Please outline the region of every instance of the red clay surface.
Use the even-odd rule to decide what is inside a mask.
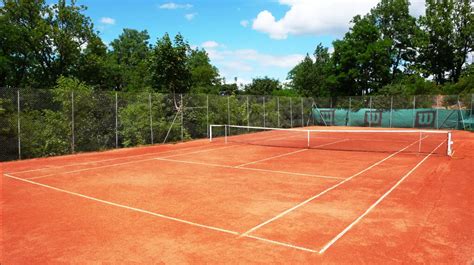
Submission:
[[[471,192],[474,185],[474,134],[455,131],[454,157],[397,152],[385,153],[320,150],[236,144],[212,143],[202,140],[172,145],[164,145],[5,163],[1,163],[2,177],[2,241],[1,264],[89,264],[93,263],[128,264],[325,264],[342,263],[397,264],[430,263],[471,264],[474,260],[474,197]]]

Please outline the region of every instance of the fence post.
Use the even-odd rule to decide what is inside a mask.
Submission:
[[[249,101],[249,96],[247,95],[246,101],[247,117],[247,125],[249,128],[250,124],[250,116]]]
[[[306,127],[304,125],[304,100],[302,96],[301,99],[301,115],[302,113],[301,121],[302,127]]]
[[[115,140],[116,148],[118,148],[118,95],[116,91],[115,93]]]
[[[292,103],[292,99],[290,96],[290,127],[293,128],[293,118]]]
[[[153,126],[152,111],[152,104],[151,93],[149,93],[149,112],[150,128],[151,144],[154,144]]]
[[[279,97],[277,97],[277,127],[280,127],[280,108],[279,101]]]
[[[207,136],[209,139],[210,135],[209,114],[209,97],[210,96],[206,95],[206,128]]]
[[[230,115],[230,97],[228,94],[227,99],[227,119],[228,117],[227,121],[227,125],[230,125],[230,118],[231,120]]]
[[[415,122],[416,118],[415,115],[416,111],[415,113],[416,105],[416,96],[413,96],[413,115],[412,113],[413,119],[413,128],[415,128]]]
[[[74,111],[74,91],[71,91],[71,123],[72,137],[71,150],[73,154],[75,151],[75,128]]]
[[[353,98],[349,97],[349,105],[348,120],[348,126],[351,126],[351,107],[352,99]]]
[[[21,154],[21,121],[20,123],[21,116],[20,97],[20,91],[18,88],[17,93],[17,124],[18,142],[18,158],[20,161],[22,157]]]
[[[390,128],[392,128],[392,123],[393,107],[393,96],[391,96],[390,107],[390,115],[389,120]]]
[[[436,99],[436,129],[439,129],[439,97],[437,94]]]
[[[180,99],[181,107],[180,105],[181,111],[181,141],[184,141],[184,107],[183,98],[183,94],[180,94]]]
[[[265,96],[263,96],[263,127],[266,127],[266,115],[265,100]]]
[[[369,119],[369,127],[371,127],[372,117],[372,96],[370,96],[369,99],[369,110],[370,116],[368,117]]]

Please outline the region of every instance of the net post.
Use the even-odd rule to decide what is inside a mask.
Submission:
[[[416,96],[413,96],[413,111],[412,115],[413,121],[413,126],[411,127],[415,128],[415,122],[416,118],[415,116],[416,110],[415,112],[416,106]]]
[[[74,91],[71,91],[71,130],[72,136],[71,141],[71,152],[74,153],[75,153],[75,128],[74,111],[75,113],[74,106]]]
[[[208,134],[209,140],[211,143],[213,139],[212,138],[212,125],[209,125],[208,130]]]
[[[293,128],[293,118],[292,103],[292,99],[290,96],[290,127]]]
[[[21,115],[20,96],[20,91],[18,88],[17,93],[17,121],[18,147],[18,159],[20,160],[22,159],[21,150]]]
[[[448,137],[447,142],[447,154],[448,156],[452,156],[452,143],[453,145],[452,137],[452,133],[450,132],[448,132],[447,139]]]
[[[265,96],[263,96],[263,127],[266,127],[266,107]]]
[[[115,143],[117,149],[118,147],[118,95],[116,91],[115,93]]]
[[[301,118],[301,123],[303,129],[304,127],[304,100],[302,96],[301,99],[301,113],[302,117]]]
[[[391,96],[390,106],[390,110],[389,123],[389,127],[392,128],[392,124],[393,112],[393,96]]]
[[[224,125],[224,130],[225,136],[224,140],[225,138],[225,144],[227,144],[228,140],[227,138],[228,134],[228,125]]]
[[[280,108],[279,101],[279,97],[277,97],[277,124],[278,122],[277,127],[280,127]]]
[[[184,111],[183,98],[183,94],[180,94],[180,99],[181,107],[180,105],[181,113],[181,141],[184,141]]]
[[[152,111],[152,102],[151,93],[149,93],[149,101],[148,99],[149,107],[149,116],[150,126],[150,130],[151,144],[154,144],[153,126]]]
[[[206,125],[207,133],[207,137],[209,137],[211,132],[210,133],[209,116],[209,95],[206,95]]]

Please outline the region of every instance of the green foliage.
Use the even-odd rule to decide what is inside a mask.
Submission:
[[[245,86],[245,94],[256,95],[271,95],[274,91],[278,91],[282,89],[282,88],[279,81],[278,80],[267,77],[262,77],[264,78],[254,78],[251,83]]]

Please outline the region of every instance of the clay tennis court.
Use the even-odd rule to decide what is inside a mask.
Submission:
[[[349,142],[345,137],[313,136],[310,148],[305,148],[292,136],[283,134],[253,133],[238,137],[247,141],[232,141],[232,137],[217,137],[211,142],[207,139],[188,142],[2,163],[2,264],[108,263],[185,264],[235,264],[402,263],[436,263],[469,264],[474,261],[473,167],[474,134],[454,130],[452,136],[454,143],[452,156],[446,155],[447,143],[445,138],[427,133],[421,137],[405,138],[395,135],[365,134],[364,138]],[[262,136],[269,144],[251,144]],[[270,144],[279,137],[287,146]],[[359,130],[364,128],[337,128]]]

